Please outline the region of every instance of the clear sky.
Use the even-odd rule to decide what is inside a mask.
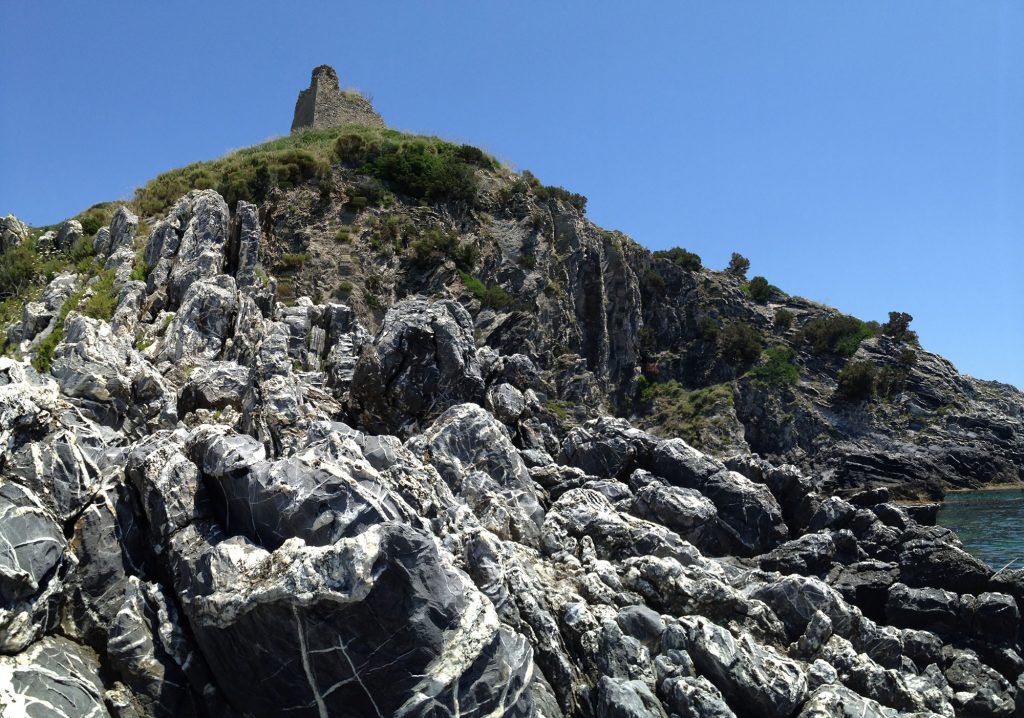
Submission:
[[[750,257],[753,270],[789,292],[828,303],[862,318],[884,320],[891,309],[911,312],[925,347],[951,358],[963,372],[1024,385],[1024,2],[966,0],[747,2],[722,1],[641,3],[520,0],[516,2],[133,2],[1,2],[0,20],[0,215],[12,212],[34,225],[54,223],[98,201],[124,197],[159,172],[288,132],[295,100],[316,64],[333,64],[343,83],[369,92],[392,127],[478,144],[517,167],[589,196],[589,217],[654,249],[679,245],[700,253],[708,266],[723,267],[734,249]]]

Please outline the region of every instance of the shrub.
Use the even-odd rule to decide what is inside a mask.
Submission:
[[[436,140],[431,141],[424,138],[414,138],[395,142],[387,142],[377,146],[377,152],[369,157],[360,170],[388,183],[400,192],[416,199],[425,201],[440,200],[455,200],[475,204],[477,192],[477,183],[474,169],[461,155],[456,146]]]
[[[771,347],[764,351],[761,363],[749,371],[749,375],[755,382],[772,386],[791,385],[797,383],[799,376],[799,371],[794,362],[795,353],[790,347]]]
[[[335,235],[335,239],[340,243],[345,243],[349,241],[351,234],[351,227],[347,226],[344,226],[337,229]]]
[[[893,338],[895,340],[901,342],[917,343],[918,339],[917,333],[908,328],[913,319],[912,315],[902,312],[889,312],[889,318],[887,322],[881,326],[882,333]]]
[[[37,282],[40,271],[40,258],[33,241],[29,240],[21,243],[0,255],[0,299],[6,299],[10,297],[23,297],[27,291]]]
[[[885,366],[880,369],[877,374],[877,382],[876,386],[878,394],[885,397],[892,397],[902,392],[906,386],[907,373],[902,369],[890,366]]]
[[[702,262],[700,256],[683,248],[677,247],[670,248],[672,249],[655,251],[652,255],[656,258],[665,259],[682,268],[691,271],[699,271],[702,267]]]
[[[582,213],[586,212],[587,199],[584,195],[571,192],[559,186],[547,186],[541,185],[534,188],[535,196],[542,201],[560,200],[570,205]]]
[[[730,261],[726,269],[727,273],[744,279],[750,266],[750,260],[738,253],[734,252],[731,255]]]
[[[656,270],[648,268],[644,273],[642,286],[645,292],[653,296],[657,296],[664,293],[666,285],[663,277]]]
[[[295,269],[303,265],[309,260],[310,256],[308,253],[288,253],[281,256],[280,265],[286,269]]]
[[[844,356],[854,355],[862,340],[875,334],[870,325],[854,317],[846,315],[837,315],[825,318],[816,318],[807,323],[801,331],[800,341],[808,345],[812,353],[818,355],[829,353]]]
[[[338,283],[337,292],[338,294],[347,295],[353,290],[354,286],[352,282],[348,280],[343,280]]]
[[[900,363],[907,366],[911,366],[917,363],[918,359],[917,352],[911,348],[905,348],[900,351],[898,359]]]
[[[750,295],[754,301],[760,304],[766,304],[770,299],[772,292],[771,286],[765,277],[761,276],[755,276],[749,283],[749,291]]]
[[[482,306],[494,309],[505,309],[514,305],[514,298],[499,285],[486,285],[479,279],[463,271],[459,273],[464,284],[480,302]]]
[[[92,293],[78,309],[81,314],[98,320],[110,321],[117,306],[118,293],[114,285],[115,273],[112,269],[101,273],[98,280],[91,288]]]
[[[837,392],[841,398],[853,401],[857,401],[870,399],[877,391],[878,373],[874,363],[866,361],[848,362],[839,373]]]
[[[479,258],[479,249],[471,242],[461,245],[457,235],[445,231],[438,227],[429,228],[419,239],[412,242],[410,246],[412,260],[415,265],[422,267],[429,267],[447,259],[452,259],[459,268],[464,271],[472,270]]]
[[[779,308],[775,313],[773,321],[773,325],[777,328],[783,330],[789,329],[791,327],[794,320],[794,313],[784,308]]]
[[[698,322],[698,331],[703,338],[708,341],[717,341],[721,328],[717,321],[709,316],[703,316]]]
[[[748,324],[741,321],[730,321],[721,331],[718,336],[718,344],[723,359],[731,365],[740,368],[746,368],[760,357],[762,349],[761,337],[758,331]]]

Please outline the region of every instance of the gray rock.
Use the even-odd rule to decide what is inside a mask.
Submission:
[[[233,279],[225,274],[191,283],[184,289],[180,307],[167,329],[157,357],[161,359],[177,363],[183,362],[194,363],[198,360],[213,360],[219,357],[231,332],[238,305],[237,293]]]
[[[433,418],[452,405],[468,401],[482,402],[484,390],[481,372],[476,356],[472,319],[462,306],[452,301],[429,302],[422,299],[408,299],[397,304],[386,313],[381,331],[357,362],[349,391],[353,408],[362,423],[374,432],[407,435],[412,426]]]
[[[663,696],[666,705],[681,718],[735,718],[736,715],[726,702],[718,688],[704,677],[676,676],[663,681],[659,689],[659,694]]]
[[[88,649],[60,637],[48,637],[34,644],[24,652],[14,656],[0,656],[0,703],[5,715],[47,718],[100,718],[110,716],[105,706],[103,685],[99,677],[99,664],[95,655]]]
[[[700,672],[719,688],[731,706],[742,706],[745,712],[763,715],[792,715],[805,700],[807,689],[806,678],[799,664],[755,643],[747,633],[736,639],[727,631],[702,617],[684,617],[681,621],[688,633],[688,650]]]
[[[414,453],[421,453],[423,460],[433,465],[455,493],[463,497],[484,525],[499,536],[536,546],[544,513],[528,471],[503,426],[483,408],[473,404],[461,404],[448,409],[420,436],[409,444]]]
[[[666,485],[656,481],[651,481],[636,492],[633,510],[638,516],[663,525],[675,531],[684,539],[694,544],[704,553],[715,556],[726,555],[732,543],[730,533],[720,526],[717,511],[712,501],[695,490]]]
[[[5,253],[25,241],[28,237],[28,229],[26,225],[19,220],[16,216],[10,214],[0,219],[0,254]]]
[[[737,472],[723,471],[709,477],[698,489],[715,504],[721,524],[730,535],[739,555],[756,555],[772,549],[789,538],[789,531],[783,519],[781,510],[774,497],[766,486],[754,483]]]
[[[239,201],[236,206],[231,235],[231,252],[229,266],[240,289],[257,285],[258,279],[255,271],[259,261],[258,252],[260,243],[261,231],[257,206],[249,202]]]
[[[510,384],[503,383],[490,386],[487,392],[485,403],[486,408],[498,419],[507,424],[515,424],[523,414],[526,409],[526,402],[523,393]]]
[[[179,395],[177,403],[177,414],[182,417],[197,409],[221,410],[230,407],[241,410],[243,406],[243,399],[253,380],[252,371],[247,367],[240,366],[232,362],[213,362],[195,368],[189,375]]]
[[[782,573],[794,573],[804,575],[817,575],[828,571],[836,554],[835,544],[830,534],[824,532],[810,533],[782,544],[758,559],[762,569],[778,571]]]
[[[236,709],[257,716],[279,715],[284,709],[296,715],[371,715],[428,716],[439,706],[452,713],[528,715],[531,692],[526,692],[533,664],[529,643],[498,624],[492,605],[441,555],[430,535],[400,524],[383,524],[324,547],[308,547],[299,539],[291,539],[271,554],[235,538],[224,541],[187,560],[179,591],[197,641],[226,697]],[[237,647],[257,634],[261,639],[255,651],[239,651]],[[177,541],[183,548],[193,541],[183,534]]]
[[[953,703],[958,716],[1008,716],[1014,714],[1016,692],[1014,687],[993,669],[980,662],[974,654],[969,652],[956,652],[949,665],[943,669],[943,674],[954,692]]]
[[[668,718],[660,702],[647,685],[640,681],[619,679],[603,675],[597,686],[597,705],[595,715],[599,718],[650,718],[655,717]]]
[[[81,223],[77,220],[72,219],[63,223],[57,233],[54,242],[54,248],[59,251],[68,251],[85,235]]]
[[[937,588],[913,589],[899,582],[891,586],[886,607],[886,616],[892,624],[907,628],[925,629],[942,633],[948,633],[957,627],[960,600],[957,594]]]
[[[813,692],[799,713],[797,718],[890,718],[891,712],[882,707],[878,702],[859,695],[845,686],[833,684],[820,686]]]

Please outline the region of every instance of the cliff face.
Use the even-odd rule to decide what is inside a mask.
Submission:
[[[24,266],[31,286],[1,305],[18,304],[0,376],[0,703],[5,713],[62,716],[632,716],[1013,715],[1024,672],[1019,633],[1024,571],[994,571],[963,551],[953,532],[933,526],[935,505],[904,508],[890,498],[941,489],[937,481],[968,483],[1020,476],[1021,396],[1008,387],[968,379],[899,330],[827,323],[834,311],[729,274],[700,269],[682,255],[657,255],[584,219],[580,197],[512,174],[471,149],[392,137],[375,156],[363,130],[337,133],[339,158],[313,178],[300,181],[278,153],[249,186],[235,173],[222,189],[254,193],[231,207],[216,189],[190,190],[156,215],[140,218],[123,206],[94,228],[97,208],[47,233],[4,219],[0,257],[8,273]],[[863,400],[848,375],[839,375],[853,361],[875,366]],[[292,153],[286,161],[317,169],[316,157]]]
[[[894,337],[877,328],[848,354],[816,350],[803,328],[842,315],[827,307],[774,289],[762,304],[751,298],[747,279],[724,272],[683,268],[662,253],[651,253],[624,235],[599,229],[566,201],[543,199],[500,172],[488,176],[477,205],[417,206],[398,200],[386,207],[353,210],[348,203],[365,179],[357,171],[335,166],[333,180],[336,191],[326,202],[309,187],[278,193],[263,209],[271,262],[276,254],[308,254],[308,261],[288,271],[289,290],[327,298],[351,282],[352,288],[341,294],[367,327],[376,327],[386,308],[407,295],[418,294],[456,298],[473,316],[479,342],[503,353],[523,352],[536,361],[551,382],[552,396],[570,416],[581,420],[601,412],[626,417],[655,432],[680,434],[701,448],[720,455],[749,451],[826,477],[831,489],[844,492],[882,484],[901,497],[940,497],[944,486],[968,487],[1021,481],[1024,458],[1024,395],[1015,388],[960,375],[950,363],[909,339]],[[758,374],[767,357],[737,365],[723,348],[722,331],[732,322],[753,328],[761,348],[792,349],[797,378],[792,384]],[[465,285],[466,270],[444,254],[418,262],[414,240],[432,231],[445,231],[480,257],[469,272],[485,285],[501,287],[510,297],[506,305],[490,306]],[[897,390],[863,399],[846,399],[838,389],[840,372],[849,364],[866,363],[901,377]],[[703,392],[716,399],[694,409]],[[788,312],[792,321],[780,325],[775,318]]]

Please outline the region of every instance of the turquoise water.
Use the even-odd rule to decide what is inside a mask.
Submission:
[[[1018,489],[949,493],[938,515],[937,523],[957,532],[966,550],[984,561],[997,570],[1014,560],[1011,568],[1024,568],[1024,490]]]

